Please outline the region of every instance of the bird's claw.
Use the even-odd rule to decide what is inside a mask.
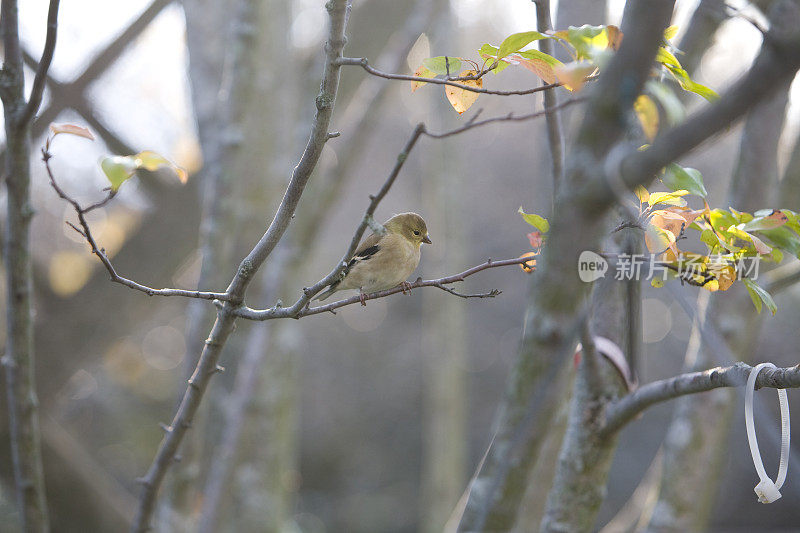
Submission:
[[[360,292],[359,295],[360,302],[362,306],[366,306],[366,295],[364,292]]]
[[[406,281],[405,281],[400,284],[402,293],[409,296],[412,288],[412,284]]]

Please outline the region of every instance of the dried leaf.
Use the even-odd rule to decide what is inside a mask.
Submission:
[[[540,248],[544,240],[542,233],[538,231],[532,232],[527,234],[527,236],[532,248],[536,249]]]
[[[638,381],[631,370],[627,360],[623,351],[616,343],[609,339],[601,336],[593,336],[592,340],[598,353],[606,358],[615,368],[624,382],[628,391],[629,392],[637,388]],[[581,359],[582,351],[582,344],[578,344],[574,356],[573,362],[576,368]]]
[[[51,123],[49,127],[53,137],[62,133],[74,135],[92,140],[95,139],[92,133],[87,128],[72,124],[65,124]]]
[[[456,111],[461,114],[470,108],[474,104],[478,97],[479,93],[451,86],[445,86],[445,91],[447,99]],[[468,86],[478,88],[482,88],[483,79],[467,80],[458,83]],[[458,75],[461,77],[476,75],[478,71],[472,70],[464,70]]]

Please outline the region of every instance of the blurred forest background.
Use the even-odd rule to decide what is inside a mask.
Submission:
[[[134,480],[145,472],[163,432],[157,423],[169,421],[214,315],[208,302],[150,298],[113,283],[80,237],[63,223],[74,215],[50,188],[38,152],[51,121],[87,125],[99,139],[58,138],[52,165],[62,184],[84,202],[97,198],[106,181],[96,161],[104,154],[157,150],[191,172],[185,187],[167,173],[145,173],[125,184],[115,202],[91,216],[94,232],[121,272],[150,285],[221,290],[270,220],[305,140],[319,82],[326,17],[322,0],[266,0],[255,4],[246,36],[236,35],[237,2],[214,0],[104,2],[87,0],[62,5],[58,45],[42,109],[34,126],[33,195],[37,372],[48,498],[54,532],[127,530],[139,490]],[[192,531],[192,525],[179,517],[196,512],[211,490],[221,499],[218,531],[440,531],[489,443],[492,424],[520,338],[527,274],[515,267],[486,271],[464,282],[469,290],[502,289],[503,295],[489,300],[461,300],[433,290],[419,290],[299,321],[239,322],[195,427],[165,489],[156,530]],[[439,278],[488,259],[514,258],[530,248],[518,210],[547,214],[552,194],[544,121],[495,124],[446,140],[423,139],[378,213],[379,221],[404,210],[424,215],[435,244],[424,248],[417,276]],[[267,267],[251,305],[268,306],[280,297],[287,303],[336,264],[372,194],[384,180],[415,123],[425,121],[434,132],[455,127],[467,119],[453,112],[439,87],[425,87],[412,94],[409,83],[371,79],[360,68],[344,68],[332,129],[343,133],[328,144],[279,257]],[[475,57],[481,44],[536,27],[535,8],[530,1],[465,0],[355,1],[344,54],[369,59],[384,71],[412,73],[422,58],[437,55]],[[800,530],[800,487],[791,471],[780,502],[765,508],[753,497],[754,474],[739,411],[730,426],[730,451],[722,455],[724,477],[711,514],[713,531]],[[693,304],[699,290],[691,286],[657,290],[645,285],[643,307],[644,354],[638,369],[640,383],[679,373],[692,329],[683,301]],[[617,517],[654,463],[675,406],[673,401],[653,409],[623,431],[599,525]],[[760,46],[761,34],[745,20],[712,11],[720,26],[693,74],[701,83],[720,90],[747,68]],[[783,366],[796,364],[800,287],[777,294],[778,315],[765,317],[750,358]],[[723,208],[740,151],[738,126],[682,162],[702,171],[710,196]],[[563,0],[554,5],[556,29],[584,23],[619,23],[624,1]],[[43,46],[47,1],[25,0],[19,7],[24,50],[37,58]],[[0,424],[0,529],[11,532],[16,521],[6,423]],[[209,470],[223,451],[233,408],[240,416],[242,437],[221,490],[208,485]],[[795,145],[800,92],[791,91],[775,170],[782,175]],[[480,98],[485,116],[542,109],[540,95]],[[777,402],[765,392],[762,441],[768,473],[776,470]],[[683,32],[698,11],[717,9],[722,2],[679,0],[674,21]],[[540,81],[522,69],[485,83],[496,88],[530,87]],[[202,232],[215,247],[214,260],[203,263]],[[214,224],[199,225],[202,212],[215,212]],[[576,107],[566,117],[571,128],[582,112]],[[747,2],[729,3],[760,17]],[[791,405],[800,410],[800,396],[789,391]],[[743,313],[756,314],[746,297]],[[216,174],[216,190],[203,183]],[[733,305],[743,296],[723,294]],[[689,109],[703,102],[688,98]]]

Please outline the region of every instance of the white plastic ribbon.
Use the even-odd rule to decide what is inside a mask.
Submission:
[[[787,473],[790,444],[790,423],[788,401],[785,389],[777,389],[781,412],[781,448],[779,468],[777,477],[774,483],[766,474],[758,446],[753,417],[753,399],[756,380],[761,370],[766,367],[777,368],[771,363],[761,363],[751,369],[746,387],[745,396],[745,418],[748,440],[753,460],[760,482],[754,489],[760,502],[766,504],[773,502],[782,497],[779,491],[785,481]]]

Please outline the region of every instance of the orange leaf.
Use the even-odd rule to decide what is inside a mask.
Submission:
[[[524,272],[528,273],[532,273],[535,269],[536,264],[536,260],[534,259],[520,264],[520,266]],[[530,257],[534,257],[538,254],[535,252],[528,252],[520,256],[520,258]]]
[[[614,50],[618,50],[621,43],[624,35],[617,26],[613,25],[607,25],[607,35],[609,43],[609,47]]]
[[[713,292],[717,290],[724,291],[729,289],[737,279],[737,274],[735,268],[729,265],[715,265],[711,262],[708,266],[709,272],[715,276],[717,283],[711,282],[706,284],[704,287]]]
[[[461,114],[471,107],[478,98],[479,93],[451,86],[445,86],[445,91],[447,99],[456,111]],[[482,78],[475,80],[468,80],[457,82],[464,85],[477,88],[482,88]],[[478,71],[472,70],[464,70],[459,75],[460,77],[476,75]]]
[[[523,67],[531,71],[541,78],[546,84],[552,84],[557,81],[555,72],[551,64],[541,59],[535,58],[529,59],[514,55],[514,61],[518,62]]]

